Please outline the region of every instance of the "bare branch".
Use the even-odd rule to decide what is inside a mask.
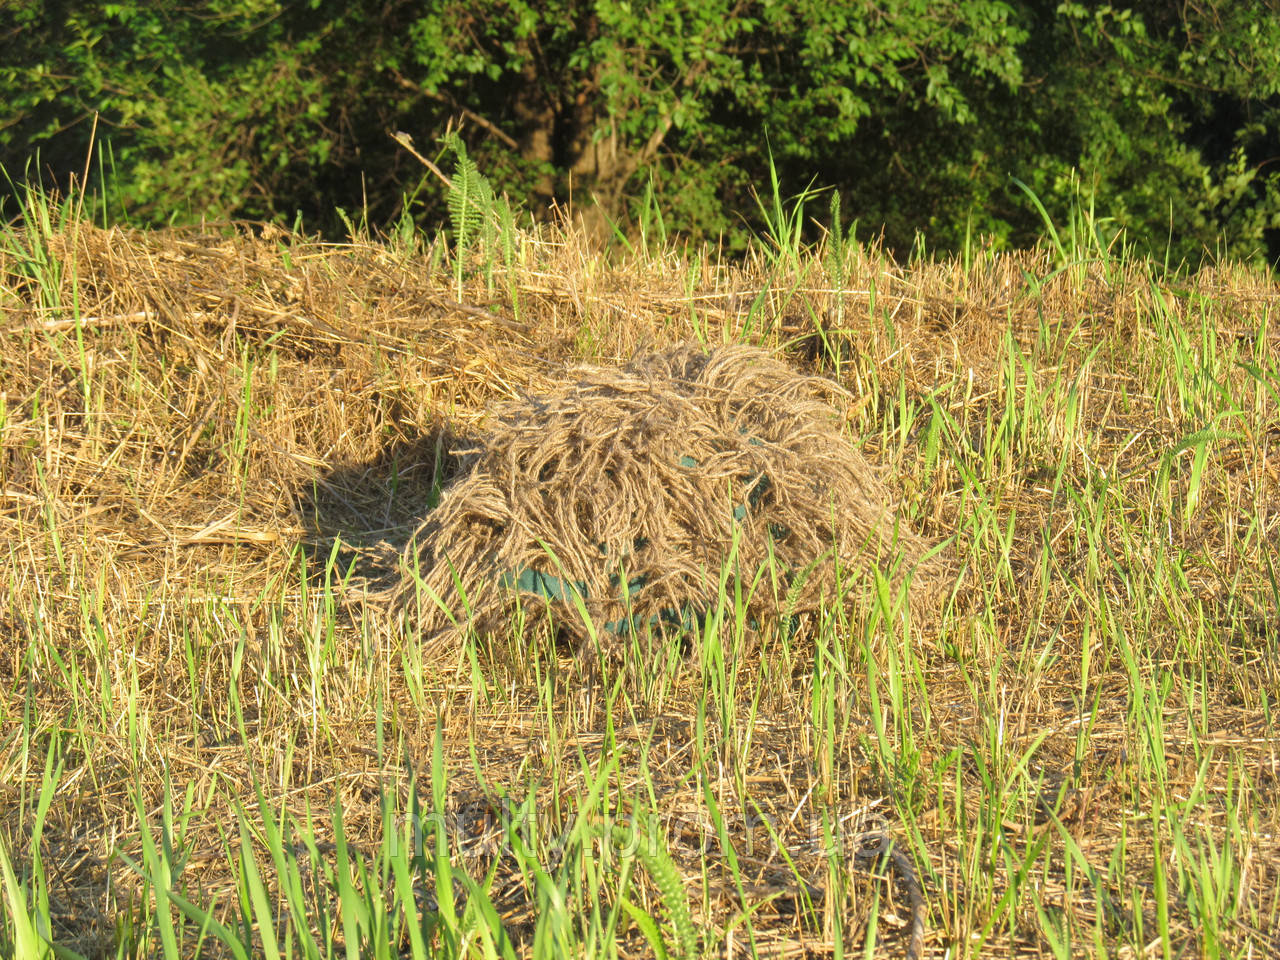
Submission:
[[[487,131],[511,148],[519,150],[519,143],[512,137],[488,119],[470,109],[448,94],[427,90],[410,80],[398,71],[393,70],[392,75],[398,84],[423,96],[447,105],[464,117]]]

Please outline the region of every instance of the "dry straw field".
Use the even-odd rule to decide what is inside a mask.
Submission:
[[[147,233],[90,225],[68,204],[35,195],[0,249],[0,955],[22,957],[1081,957],[1265,957],[1280,951],[1280,286],[1240,267],[1175,271],[1100,244],[1084,218],[1034,252],[892,262],[871,246],[762,237],[742,263],[648,241],[596,254],[570,229],[501,233],[500,249],[409,235],[332,245],[249,224]],[[657,589],[646,613],[605,626],[600,592]],[[630,582],[624,564],[645,548],[661,558]],[[714,359],[743,364],[691,385]],[[853,540],[877,549],[849,560]]]

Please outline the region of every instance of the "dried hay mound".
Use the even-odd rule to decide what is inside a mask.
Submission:
[[[460,472],[405,553],[406,572],[394,604],[423,634],[447,644],[458,628],[499,629],[516,601],[552,612],[557,624],[586,635],[575,592],[595,626],[615,632],[673,622],[689,625],[716,606],[722,572],[731,561],[748,583],[772,553],[779,587],[767,577],[751,596],[748,613],[754,624],[779,624],[779,617],[803,614],[866,582],[873,564],[886,571],[896,590],[909,583],[912,613],[925,615],[938,601],[946,571],[925,540],[895,522],[891,493],[877,473],[841,434],[841,416],[831,401],[848,397],[837,383],[798,374],[757,347],[729,346],[707,353],[689,345],[637,360],[619,370],[581,366],[550,393],[496,407],[481,448],[464,452]]]

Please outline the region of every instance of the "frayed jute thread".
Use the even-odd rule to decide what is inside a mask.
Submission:
[[[871,595],[871,570],[883,570],[895,598],[905,589],[914,621],[935,614],[948,570],[927,541],[898,519],[891,487],[842,434],[841,406],[852,398],[831,380],[799,374],[760,348],[738,345],[706,351],[687,344],[616,368],[572,367],[563,382],[545,394],[500,404],[492,412],[481,446],[461,453],[460,471],[404,552],[405,574],[391,599],[406,624],[442,654],[454,648],[461,629],[500,630],[517,600],[534,611],[550,611],[559,627],[585,638],[588,616],[598,632],[698,621],[717,605],[726,564],[750,584],[760,570],[771,570],[748,596],[746,615],[753,625],[793,622],[857,588]]]

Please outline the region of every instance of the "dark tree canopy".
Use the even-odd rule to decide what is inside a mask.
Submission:
[[[108,217],[147,223],[233,217],[273,218],[340,230],[339,208],[383,226],[407,211],[422,224],[444,216],[442,189],[389,134],[403,129],[429,155],[448,124],[460,125],[471,154],[491,180],[535,214],[569,200],[593,222],[627,224],[649,185],[668,227],[695,237],[732,236],[745,221],[758,227],[755,188],[767,192],[772,164],[785,188],[836,187],[864,235],[877,232],[902,253],[922,234],[931,247],[953,248],[975,233],[1022,245],[1040,233],[1041,217],[1010,177],[1029,183],[1055,219],[1083,200],[1153,250],[1196,261],[1204,250],[1276,261],[1280,254],[1280,0],[1112,6],[1043,0],[938,4],[922,0],[658,0],[654,3],[466,0],[283,3],[276,0],[130,0],[102,5],[10,0],[0,12],[0,159],[13,179],[28,175],[62,187],[85,166],[94,115],[98,117],[95,189]]]

